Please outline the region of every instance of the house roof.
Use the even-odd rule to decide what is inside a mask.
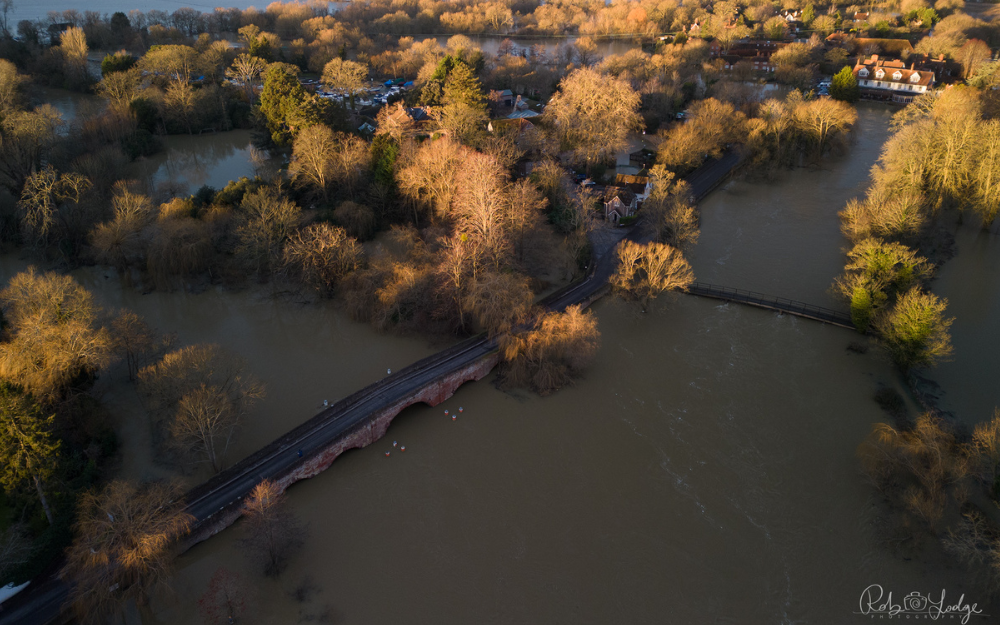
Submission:
[[[645,194],[646,186],[649,180],[648,176],[643,176],[623,174],[617,174],[614,185],[609,189],[620,188],[625,188],[637,195]]]
[[[520,110],[512,113],[507,116],[508,119],[530,118],[539,116],[540,113],[530,110]]]
[[[605,203],[612,202],[617,197],[622,203],[627,205],[637,198],[636,197],[635,193],[627,187],[610,186],[605,189],[603,197]]]
[[[534,128],[534,124],[524,118],[499,118],[501,119],[490,120],[488,128],[492,133],[495,130],[502,128],[514,128],[518,133],[518,135],[530,129]]]
[[[918,85],[929,86],[934,84],[934,73],[930,71],[924,71],[906,68],[906,64],[899,60],[880,59],[878,55],[873,55],[867,59],[859,59],[853,70],[856,77],[865,78],[902,85]],[[877,76],[878,70],[883,70],[885,74],[881,77]],[[867,71],[867,76],[860,76],[861,69]]]
[[[426,109],[417,107],[412,108],[406,108],[405,110],[409,117],[415,121],[425,121],[429,119]]]

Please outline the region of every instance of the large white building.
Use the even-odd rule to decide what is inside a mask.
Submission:
[[[935,83],[934,72],[917,70],[912,66],[908,69],[903,61],[880,59],[878,55],[874,55],[864,60],[859,59],[853,70],[863,96],[870,99],[889,100],[900,103],[908,103],[915,97],[929,91]]]

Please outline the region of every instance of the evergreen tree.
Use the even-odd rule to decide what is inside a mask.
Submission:
[[[807,4],[802,12],[801,18],[803,23],[808,26],[815,18],[815,12],[814,8],[812,4]]]
[[[485,124],[487,120],[485,99],[479,80],[468,65],[459,62],[453,69],[446,79],[443,92],[441,116],[442,125],[451,132],[454,138],[467,143]]]
[[[295,66],[279,63],[274,63],[268,67],[264,75],[264,83],[260,98],[260,111],[272,141],[279,146],[287,144],[294,139],[298,132],[314,124],[328,122],[331,117],[331,106],[326,100],[307,93],[297,79]]]
[[[832,98],[851,103],[856,102],[860,97],[860,91],[857,80],[850,67],[845,66],[833,77],[830,89],[830,94]]]
[[[43,484],[55,471],[59,446],[59,441],[54,441],[51,432],[54,416],[44,417],[29,395],[25,394],[20,387],[0,381],[0,482],[6,491],[10,492],[31,481],[36,489],[49,523],[53,524],[53,516],[43,489]]]
[[[124,72],[136,65],[137,61],[131,54],[123,50],[115,53],[111,53],[106,55],[101,64],[101,68],[102,76],[117,72]]]

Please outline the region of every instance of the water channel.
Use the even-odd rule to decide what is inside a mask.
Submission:
[[[901,553],[886,548],[880,503],[859,473],[853,450],[882,415],[870,396],[881,384],[905,391],[897,373],[873,350],[863,356],[846,350],[857,334],[809,321],[693,297],[664,300],[646,315],[608,298],[595,306],[604,339],[597,360],[578,384],[546,398],[499,392],[488,380],[464,386],[443,407],[413,407],[397,418],[384,441],[341,457],[330,470],[288,490],[290,505],[308,527],[308,541],[279,579],[265,579],[250,568],[241,551],[239,524],[181,556],[168,592],[157,598],[143,622],[183,625],[198,621],[196,600],[220,565],[242,573],[256,599],[252,623],[472,622],[853,623],[861,590],[876,582],[901,597],[911,591],[960,593],[983,606],[987,599],[931,545]],[[121,289],[111,271],[90,268],[74,274],[108,307],[129,306],[163,331],[176,331],[181,344],[213,340],[242,355],[268,387],[268,397],[253,413],[232,458],[238,458],[313,415],[319,407],[439,348],[421,339],[380,335],[346,318],[333,304],[302,304],[254,292],[160,293],[145,295]],[[846,156],[787,173],[771,183],[731,182],[702,203],[702,238],[691,259],[699,280],[837,307],[827,290],[843,263],[837,213],[847,200],[864,192],[867,174],[888,134],[889,110],[862,104],[855,142]],[[942,384],[946,404],[970,424],[988,418],[999,401],[995,381],[1000,305],[1000,251],[995,236],[957,228],[958,255],[940,273],[933,289],[951,300],[957,359],[930,374]],[[125,450],[123,472],[132,478],[164,475],[168,469],[150,460],[147,420],[133,391],[116,374],[101,380],[100,391],[120,417]],[[408,448],[386,457],[394,439]],[[465,408],[456,422],[442,412]],[[5,273],[24,263],[7,259]]]

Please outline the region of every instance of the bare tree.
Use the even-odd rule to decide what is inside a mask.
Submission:
[[[980,479],[991,488],[995,498],[998,491],[1000,475],[1000,409],[995,409],[992,421],[977,424],[974,430],[972,442],[972,449]]]
[[[511,258],[512,241],[509,235],[509,222],[505,217],[507,202],[507,182],[505,172],[493,158],[479,153],[471,153],[458,172],[457,190],[453,203],[453,208],[457,231],[482,250],[480,255],[497,270]]]
[[[842,231],[850,240],[859,241],[872,237],[876,237],[899,242],[911,242],[916,240],[929,222],[929,215],[926,205],[926,198],[918,192],[903,189],[885,190],[877,184],[863,200],[850,200],[840,214]]]
[[[301,209],[292,202],[281,195],[275,188],[263,187],[258,190],[244,195],[236,229],[237,253],[244,261],[248,268],[261,274],[272,271],[279,260],[282,244],[301,222]]]
[[[241,618],[247,611],[250,602],[244,580],[240,575],[221,566],[215,573],[209,583],[209,587],[199,601],[200,611],[209,625],[231,625],[239,622]]]
[[[65,74],[71,81],[79,83],[86,79],[86,68],[88,49],[85,32],[80,28],[72,27],[61,33],[59,48],[63,57]]]
[[[986,570],[987,583],[992,593],[1000,589],[1000,539],[996,538],[995,526],[982,512],[971,510],[962,514],[963,519],[957,527],[950,527],[941,541],[945,550],[971,567],[984,566]]]
[[[55,141],[58,128],[63,125],[62,115],[48,103],[30,111],[8,111],[0,124],[3,133],[0,145],[0,172],[4,177],[3,183],[14,196],[19,195],[27,179],[34,173],[43,167],[43,162]]]
[[[541,315],[533,329],[502,335],[499,342],[502,357],[501,378],[505,385],[511,387],[528,387],[541,394],[547,394],[572,382],[589,364],[596,354],[600,339],[596,318],[590,313],[583,313],[578,305],[567,308],[564,313],[550,312]]]
[[[974,75],[979,66],[991,59],[992,55],[989,45],[978,39],[969,39],[957,52],[955,56],[956,60],[962,65],[963,77],[967,79]]]
[[[22,226],[29,235],[34,237],[38,245],[47,242],[59,219],[59,209],[65,205],[74,205],[78,204],[84,191],[89,188],[91,182],[84,176],[77,173],[58,173],[49,164],[45,168],[29,176],[25,183],[18,205],[22,213]]]
[[[676,180],[674,173],[668,171],[661,165],[656,165],[651,173],[654,183],[653,193],[643,204],[644,223],[647,230],[659,241],[682,251],[688,250],[696,244],[700,235],[698,210],[691,201],[691,192],[687,182]]]
[[[288,508],[285,497],[277,484],[265,479],[255,486],[244,503],[245,536],[244,541],[248,555],[259,562],[265,574],[271,576],[278,576],[285,565],[290,552],[301,544],[304,532],[297,520]]]
[[[141,93],[141,73],[136,67],[125,71],[112,72],[104,76],[95,88],[98,95],[106,99],[112,107],[121,110],[126,110],[129,106]]]
[[[919,417],[913,430],[898,430],[885,423],[875,424],[870,434],[857,450],[863,469],[872,481],[889,499],[892,504],[909,512],[933,529],[945,513],[949,500],[959,504],[964,503],[965,490],[959,486],[968,475],[969,465],[953,434],[945,428],[938,418],[926,414]]]
[[[267,64],[265,60],[257,56],[250,55],[245,53],[237,56],[230,67],[226,70],[225,75],[246,91],[247,99],[253,106],[256,95],[256,87],[260,82],[260,78],[266,68]]]
[[[981,216],[984,228],[988,229],[995,219],[1000,208],[1000,120],[995,119],[982,122],[980,129],[979,140],[978,166],[972,177],[976,211]]]
[[[569,74],[560,84],[559,91],[552,99],[546,109],[546,115],[553,119],[564,148],[572,150],[578,159],[589,164],[609,158],[626,148],[628,133],[642,129],[642,120],[638,113],[640,96],[626,81],[601,74],[596,71],[584,68]]]
[[[398,170],[397,179],[401,193],[410,202],[417,206],[426,207],[433,220],[442,219],[449,215],[453,199],[458,187],[456,176],[458,168],[466,159],[470,152],[460,144],[447,138],[426,141],[410,155],[405,157]]]
[[[0,112],[6,113],[8,111],[14,109],[22,97],[21,88],[25,81],[26,77],[18,73],[16,66],[5,58],[0,61]],[[3,0],[8,2],[11,0]]]
[[[352,110],[354,108],[355,96],[363,90],[368,76],[368,68],[366,64],[353,61],[336,58],[327,63],[322,72],[322,82],[331,88],[345,95],[349,98]]]
[[[138,374],[140,389],[149,400],[154,410],[168,412],[166,428],[169,433],[171,445],[183,454],[189,454],[206,462],[217,472],[223,468],[228,449],[244,416],[253,405],[264,396],[264,385],[246,370],[245,362],[214,344],[189,346],[169,353],[157,364],[143,368]]]
[[[798,126],[806,136],[812,138],[818,154],[822,154],[834,136],[845,134],[857,120],[857,114],[853,106],[845,102],[828,98],[807,101],[795,109],[795,118]]]
[[[695,278],[689,263],[685,260],[680,251],[668,245],[657,243],[639,244],[626,239],[619,244],[618,251],[619,267],[610,280],[612,287],[625,298],[638,300],[645,311],[650,301],[663,292],[686,288]]]
[[[597,46],[591,37],[580,37],[575,40],[574,44],[577,60],[582,67],[590,66],[598,59]]]
[[[658,162],[675,171],[681,172],[698,167],[707,155],[718,158],[728,145],[742,139],[745,134],[746,119],[744,114],[736,109],[732,104],[710,98],[693,103],[689,110],[689,118],[685,123],[675,126],[667,133],[658,151]]]
[[[317,124],[302,130],[294,140],[291,161],[289,165],[289,172],[296,183],[300,185],[310,187],[326,202],[329,198],[329,185],[333,177],[332,168],[337,146],[334,140],[334,133],[327,125]]]
[[[330,294],[342,279],[361,266],[363,258],[362,249],[355,239],[348,237],[344,229],[319,222],[295,233],[286,244],[283,253],[283,261],[286,268],[295,274],[303,284],[323,294]]]
[[[98,307],[94,304],[92,296],[69,276],[60,276],[54,273],[38,274],[33,267],[11,278],[9,286],[0,293],[0,303],[4,308],[12,339],[0,345],[0,376],[22,386],[35,397],[44,403],[55,401],[66,391],[71,382],[83,374],[95,372],[110,361],[111,338],[106,330],[97,326]]]
[[[367,240],[375,234],[377,223],[375,212],[368,206],[349,201],[340,203],[333,213],[334,220],[344,228],[350,235],[359,240]]]
[[[469,288],[464,300],[464,308],[471,312],[482,327],[492,336],[507,332],[527,318],[533,301],[533,296],[526,278],[515,274],[488,272],[480,276]]]
[[[172,344],[173,337],[163,335],[149,327],[141,317],[132,311],[122,308],[111,323],[111,329],[114,339],[114,348],[126,364],[130,381],[137,381],[139,370],[147,365],[150,360],[157,357]]]
[[[170,547],[177,538],[187,532],[195,519],[184,510],[179,488],[161,483],[138,484],[124,481],[112,481],[99,492],[86,492],[80,498],[74,540],[66,553],[67,563],[63,573],[72,580],[71,599],[79,619],[86,623],[100,623],[132,601],[142,605],[148,602],[156,585],[168,575],[172,558]]]
[[[149,197],[135,191],[134,186],[124,181],[119,181],[115,186],[112,201],[114,216],[112,221],[97,225],[91,235],[91,241],[96,249],[98,262],[114,266],[122,277],[126,275],[128,266],[140,264],[145,257],[146,243],[142,235],[143,231],[155,217],[152,201]]]

